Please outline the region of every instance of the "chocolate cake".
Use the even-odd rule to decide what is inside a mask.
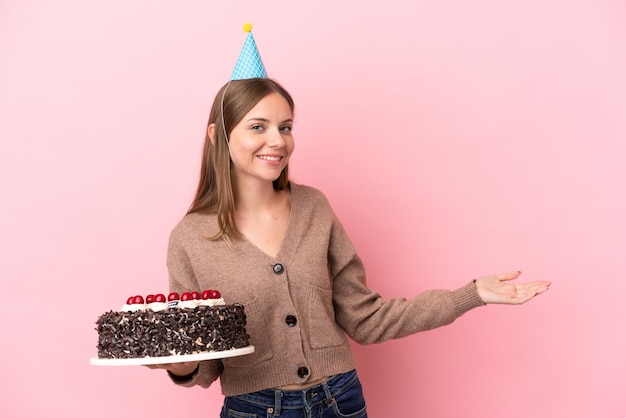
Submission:
[[[130,297],[120,312],[110,311],[100,316],[97,321],[98,341],[98,357],[102,359],[117,359],[170,356],[174,355],[195,354],[205,352],[230,350],[249,346],[249,337],[246,331],[246,317],[243,305],[237,304],[225,305],[218,292],[209,293],[205,290],[201,301],[196,292],[183,294],[179,301],[177,293],[171,293],[167,304],[163,295],[150,295],[146,300],[150,303],[144,304],[141,296]]]

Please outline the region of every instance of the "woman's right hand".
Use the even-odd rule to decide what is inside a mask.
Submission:
[[[198,366],[200,362],[181,362],[179,363],[169,363],[163,364],[147,365],[146,367],[153,369],[164,369],[177,376],[182,377],[187,376],[194,372]]]

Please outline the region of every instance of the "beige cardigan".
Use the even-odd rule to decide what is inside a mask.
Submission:
[[[246,240],[234,240],[232,249],[223,240],[211,241],[204,238],[217,232],[216,216],[209,214],[191,214],[184,217],[171,233],[167,262],[170,276],[170,290],[176,292],[210,289],[219,289],[227,304],[240,303],[245,305],[248,333],[256,351],[252,354],[227,359],[202,362],[197,373],[184,386],[200,385],[206,388],[220,376],[223,395],[228,396],[291,384],[302,384],[328,376],[349,371],[355,367],[347,336],[362,344],[376,343],[449,324],[468,310],[483,305],[472,282],[455,291],[437,290],[427,291],[409,300],[402,298],[383,300],[380,295],[366,287],[364,267],[348,237],[322,193],[312,188],[291,183],[291,213],[286,237],[276,258],[272,258]]]

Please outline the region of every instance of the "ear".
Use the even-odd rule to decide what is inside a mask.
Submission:
[[[212,144],[215,145],[215,123],[212,123],[208,125],[207,132],[209,138]]]

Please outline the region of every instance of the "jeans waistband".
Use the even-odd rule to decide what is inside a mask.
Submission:
[[[356,371],[353,370],[349,372],[333,376],[325,382],[302,390],[293,390],[267,389],[233,397],[262,406],[267,407],[273,407],[275,415],[280,415],[281,409],[303,408],[304,407],[311,408],[312,406],[321,402],[325,402],[329,405],[334,404],[334,397],[342,392],[357,379]]]

